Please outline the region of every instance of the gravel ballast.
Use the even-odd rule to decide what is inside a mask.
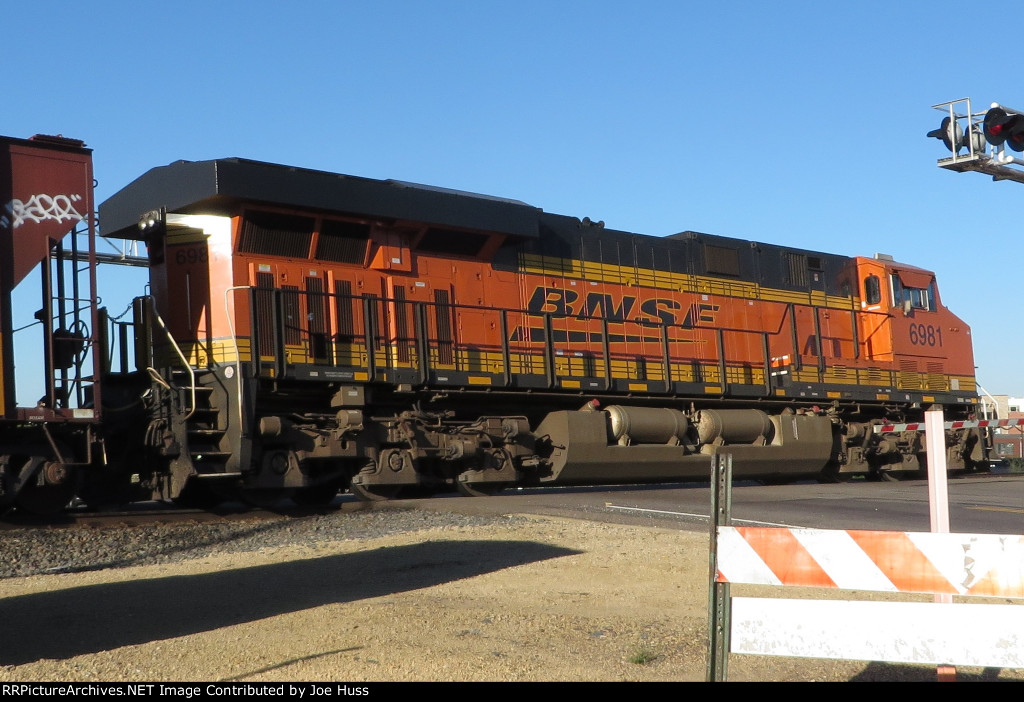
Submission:
[[[405,532],[511,523],[516,518],[437,513],[412,509],[386,509],[321,514],[291,519],[182,522],[124,527],[77,528],[71,527],[21,529],[2,532],[3,546],[0,578],[176,563],[214,555],[253,552],[299,544],[311,547],[337,541],[378,538]]]

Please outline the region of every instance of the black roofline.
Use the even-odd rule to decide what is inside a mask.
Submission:
[[[538,218],[542,210],[521,202],[391,180],[378,180],[234,158],[195,162],[180,161],[150,170],[99,205],[100,224],[104,236],[138,239],[137,223],[144,213],[162,208],[169,212],[186,213],[213,210],[235,215],[238,202],[253,202],[395,220],[409,220],[450,227],[474,229],[533,238],[539,236]]]

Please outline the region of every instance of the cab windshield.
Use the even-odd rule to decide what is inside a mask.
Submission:
[[[899,275],[894,273],[891,277],[893,302],[894,306],[904,306],[908,301],[912,309],[935,311],[936,307],[935,296],[935,284],[933,280],[926,288],[912,287],[904,284]]]

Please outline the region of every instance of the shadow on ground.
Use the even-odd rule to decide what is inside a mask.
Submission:
[[[574,554],[578,551],[532,542],[508,541],[443,541],[400,546],[202,574],[99,584],[0,599],[0,618],[7,634],[0,638],[0,665],[18,665],[42,659],[61,659],[207,631],[334,603],[345,603],[433,586],[520,565]]]
[[[867,664],[861,672],[850,678],[850,682],[879,682],[890,681],[913,682],[936,682],[938,678],[938,668],[934,666],[872,662]],[[967,682],[994,681],[999,680],[1000,668],[981,668],[973,667],[966,669],[962,667],[955,670],[955,680],[961,682]]]

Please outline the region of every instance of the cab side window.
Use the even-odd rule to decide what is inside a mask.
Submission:
[[[881,303],[881,296],[880,279],[874,275],[869,275],[864,280],[864,284],[865,298],[868,305],[875,305]]]

